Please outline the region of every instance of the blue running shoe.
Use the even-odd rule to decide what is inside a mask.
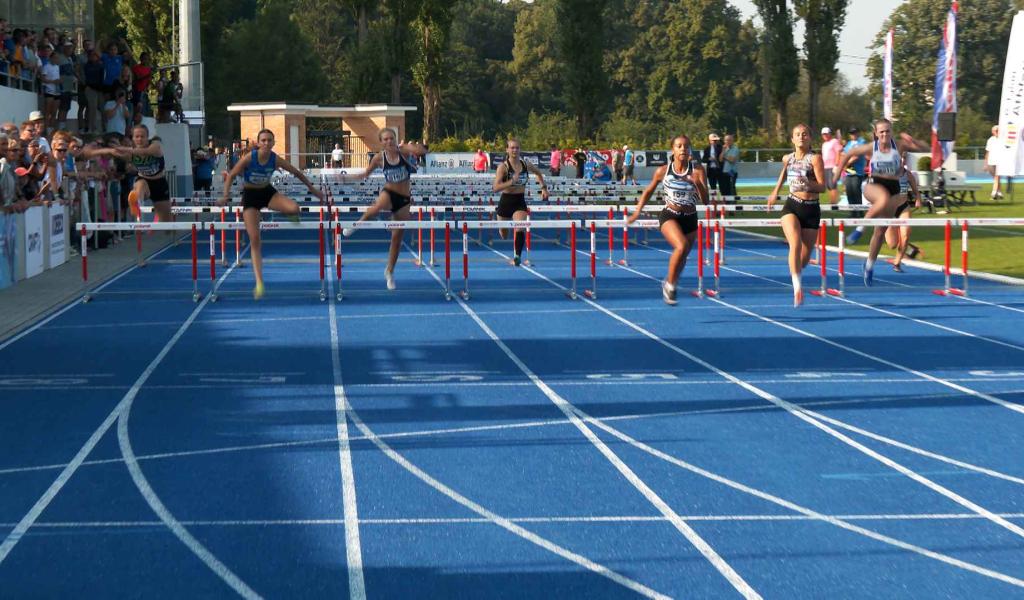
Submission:
[[[846,241],[849,244],[856,244],[863,232],[856,229],[847,236]]]
[[[870,287],[873,285],[873,268],[868,268],[866,262],[863,269],[863,280],[865,286]]]

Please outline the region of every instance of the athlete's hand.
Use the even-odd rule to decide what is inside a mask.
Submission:
[[[314,190],[311,190],[312,195],[318,198],[321,202],[325,201],[325,196],[323,192],[321,190],[317,189],[312,189]]]
[[[626,219],[626,223],[630,225],[634,223],[640,218],[641,212],[635,209]]]
[[[223,196],[220,198],[215,202],[216,206],[221,207],[226,206],[229,200],[229,196]]]
[[[545,186],[545,188],[541,188],[541,196],[544,201],[550,200],[549,199],[550,195],[548,190]]]
[[[771,211],[774,205],[777,200],[777,196],[776,194],[772,194],[768,197],[767,206],[768,210]]]

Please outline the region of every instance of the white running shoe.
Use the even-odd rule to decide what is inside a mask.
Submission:
[[[355,232],[355,228],[351,227],[347,227],[342,230],[342,235],[345,237],[349,237]]]
[[[676,294],[676,288],[672,286],[666,281],[664,281],[662,286],[663,298],[666,304],[671,305],[677,305]]]
[[[388,290],[395,290],[396,286],[394,278],[393,271],[385,270],[385,274],[386,284]]]

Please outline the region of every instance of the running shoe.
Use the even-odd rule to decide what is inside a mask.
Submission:
[[[345,237],[349,237],[355,232],[355,228],[351,227],[347,227],[342,230],[342,235]]]
[[[662,290],[663,294],[663,298],[666,304],[671,305],[677,305],[676,294],[676,288],[671,286],[667,281],[663,283]]]
[[[910,258],[914,259],[919,257],[923,259],[924,255],[920,248],[914,244],[910,243],[912,244],[908,244],[907,254]]]
[[[253,294],[254,300],[258,300],[262,299],[265,293],[265,290],[263,282],[257,282],[253,290]]]
[[[862,235],[861,231],[855,229],[847,236],[846,241],[849,244],[856,244]]]
[[[385,270],[385,274],[386,284],[388,290],[395,290],[396,286],[394,278],[393,271]]]
[[[513,266],[517,267],[521,265],[521,257],[518,255],[514,255],[513,258]]]
[[[870,287],[873,285],[873,268],[868,268],[865,262],[863,270],[863,280],[865,286]]]
[[[136,191],[132,190],[128,195],[127,199],[131,214],[136,220],[140,220],[141,216],[141,211],[139,206],[138,197]]]
[[[899,263],[893,263],[893,271],[896,272],[900,273],[905,272]]]

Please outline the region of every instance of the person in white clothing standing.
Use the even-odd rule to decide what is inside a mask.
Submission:
[[[985,159],[986,169],[993,177],[991,196],[992,199],[999,199],[1004,198],[1001,189],[1000,178],[997,171],[997,166],[1002,148],[998,138],[998,126],[993,126],[991,131],[992,133],[986,144],[986,150]]]
[[[341,168],[343,165],[344,152],[341,147],[341,145],[336,143],[331,153],[331,166],[334,168]]]

